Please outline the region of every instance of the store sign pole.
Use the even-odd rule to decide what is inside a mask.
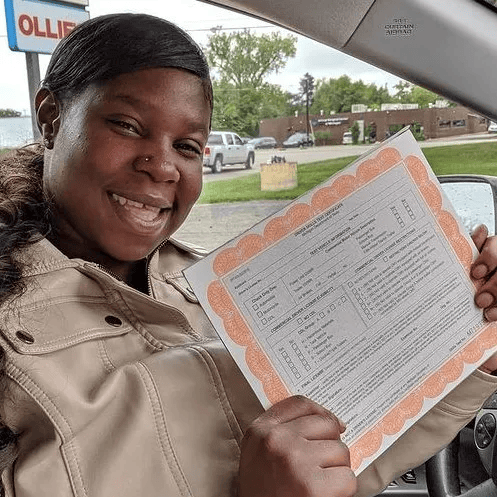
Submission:
[[[14,51],[25,52],[31,108],[31,115],[34,139],[38,138],[39,134],[34,107],[34,99],[40,83],[39,53],[51,54],[58,42],[65,36],[78,24],[89,18],[89,13],[86,9],[89,0],[4,0],[6,16],[9,48]]]
[[[40,134],[37,123],[36,113],[34,99],[40,84],[40,70],[38,53],[30,52],[25,52],[27,72],[30,103],[33,138],[35,140],[40,139]]]

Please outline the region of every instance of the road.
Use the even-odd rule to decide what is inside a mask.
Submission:
[[[247,170],[242,166],[227,166],[221,174],[215,174],[208,168],[204,168],[204,183],[235,178],[241,175],[250,174],[254,172],[259,172],[261,163],[265,164],[271,157],[276,155],[284,158],[289,162],[295,162],[301,164],[336,158],[360,155],[375,147],[375,145],[337,145],[333,146],[314,147],[303,149],[296,148],[292,149],[277,150],[256,150],[254,169]],[[485,142],[492,140],[497,142],[497,134],[491,134],[486,133],[482,134],[465,135],[443,139],[429,140],[420,143],[421,148],[470,143]]]
[[[285,207],[289,201],[253,201],[247,202],[224,204],[201,204],[194,206],[187,220],[176,234],[178,238],[191,243],[199,244],[209,250],[213,250],[249,228],[258,222]],[[312,162],[332,158],[359,155],[373,147],[372,145],[361,145],[355,146],[350,145],[346,146],[318,147],[308,149],[297,149],[281,151],[257,150],[256,164],[263,163],[273,155],[284,155],[287,161],[295,161],[299,163]],[[422,148],[452,144],[472,143],[493,140],[497,140],[497,135],[484,134],[453,138],[449,140],[438,140],[426,141],[421,143]],[[204,182],[216,181],[239,177],[243,174],[250,174],[259,170],[258,166],[251,170],[247,170],[233,167],[225,169],[221,174],[212,174],[209,170],[205,170]]]

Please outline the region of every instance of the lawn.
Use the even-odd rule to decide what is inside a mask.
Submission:
[[[272,192],[264,192],[260,190],[260,177],[259,173],[243,176],[239,178],[206,183],[199,201],[201,203],[219,203],[258,200],[288,200],[296,198],[323,181],[355,160],[356,156],[340,158],[300,165],[297,171],[298,185],[295,189]],[[493,142],[424,148],[423,151],[430,164],[437,175],[450,174],[472,174],[497,175],[497,142]],[[0,149],[0,155],[8,150]]]
[[[199,203],[219,203],[258,200],[287,200],[296,198],[323,181],[355,160],[358,156],[352,156],[307,164],[299,165],[297,172],[298,185],[295,189],[270,192],[260,190],[260,174],[256,173],[231,180],[225,180],[207,183],[204,186]],[[472,174],[497,175],[497,143],[493,142],[424,148],[423,152],[434,171],[437,175],[452,174]]]

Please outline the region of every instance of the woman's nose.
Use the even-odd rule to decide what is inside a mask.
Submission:
[[[139,156],[134,162],[134,167],[136,171],[147,173],[155,182],[176,182],[179,180],[180,174],[172,156],[173,154],[167,152],[164,146],[162,149],[157,148]]]

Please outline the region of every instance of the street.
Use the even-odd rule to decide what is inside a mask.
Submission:
[[[377,145],[369,144],[367,145],[345,145],[323,146],[307,148],[274,149],[268,150],[259,149],[255,151],[255,161],[254,168],[250,170],[245,169],[243,165],[228,166],[219,174],[215,174],[208,168],[204,168],[204,173],[203,177],[204,183],[235,178],[241,175],[251,174],[260,171],[260,163],[264,164],[274,156],[284,157],[287,162],[295,162],[301,164],[336,158],[361,155]],[[420,143],[421,148],[460,144],[482,142],[493,140],[497,141],[497,134],[491,134],[485,133],[483,134],[464,135],[443,139],[431,140],[427,140]]]
[[[290,202],[286,201],[254,201],[226,204],[201,204],[195,205],[186,221],[174,236],[184,241],[200,245],[209,250],[213,250],[265,218],[285,207]],[[224,180],[238,177],[245,174],[252,174],[259,171],[259,164],[264,163],[274,155],[284,156],[287,161],[295,161],[301,164],[333,158],[360,155],[375,145],[348,145],[344,146],[316,147],[308,149],[268,150],[256,150],[256,162],[253,169],[249,170],[236,166],[229,166],[221,174],[214,174],[208,169],[204,169],[204,182]],[[442,140],[434,140],[421,142],[421,148],[479,142],[491,140],[497,140],[497,135],[482,134],[465,136]]]

